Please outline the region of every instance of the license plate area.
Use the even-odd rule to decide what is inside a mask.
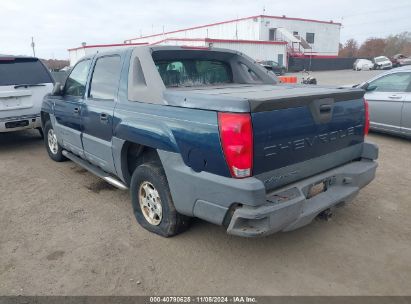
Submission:
[[[24,127],[29,125],[29,121],[27,120],[22,120],[20,121],[9,122],[5,123],[5,125],[6,129],[10,129],[15,128]]]
[[[21,98],[5,98],[3,99],[2,100],[2,105],[4,109],[13,108],[19,107],[22,106],[22,102]]]
[[[329,183],[329,179],[325,179],[308,187],[308,189],[306,197],[308,199],[312,198],[322,193],[327,191]]]

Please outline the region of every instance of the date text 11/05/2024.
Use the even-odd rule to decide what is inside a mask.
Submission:
[[[193,297],[187,296],[160,296],[156,297],[150,297],[150,303],[259,303],[255,297],[243,296],[229,296],[231,297],[223,296],[197,296]]]

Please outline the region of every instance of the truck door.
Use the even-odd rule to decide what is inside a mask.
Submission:
[[[115,173],[114,163],[112,153],[113,115],[119,84],[121,65],[121,57],[117,55],[110,55],[97,58],[92,72],[89,91],[81,112],[83,129],[82,140],[85,156],[87,160],[108,172]]]
[[[366,99],[369,103],[371,127],[378,130],[397,133],[401,133],[401,117],[406,93],[410,80],[411,73],[398,72],[383,76],[374,80],[369,83],[368,90],[365,96]]]
[[[64,148],[71,151],[76,154],[83,156],[83,151],[81,139],[81,117],[80,115],[84,99],[88,74],[91,61],[90,58],[77,63],[68,77],[64,87],[62,96],[56,96],[54,111],[55,119],[54,128],[59,139]]]

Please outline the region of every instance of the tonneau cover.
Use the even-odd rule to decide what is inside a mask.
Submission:
[[[362,98],[365,92],[361,89],[345,88],[324,87],[309,85],[249,85],[234,84],[234,85],[215,86],[195,88],[169,88],[164,93],[164,98],[167,104],[182,107],[231,112],[258,112],[297,107],[307,105],[316,99],[331,98],[336,102],[347,100],[353,100]]]

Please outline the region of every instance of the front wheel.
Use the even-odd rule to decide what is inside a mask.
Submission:
[[[132,176],[130,187],[131,196],[133,209],[136,219],[141,226],[147,230],[165,237],[173,236],[182,232],[188,228],[189,222],[189,217],[183,215],[177,212],[173,203],[167,180],[162,165],[155,162],[143,164],[136,168]]]
[[[66,159],[63,155],[62,152],[63,150],[59,143],[58,144],[57,136],[50,121],[45,122],[44,130],[44,134],[45,134],[44,138],[45,144],[49,157],[55,161],[58,162],[64,161]]]

